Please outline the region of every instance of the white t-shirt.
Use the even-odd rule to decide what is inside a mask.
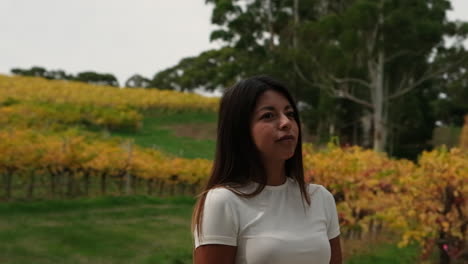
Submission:
[[[264,190],[256,196],[251,198],[243,198],[224,188],[217,188],[209,191],[205,202],[201,237],[195,231],[195,247],[208,244],[219,244],[237,246],[236,264],[328,264],[331,257],[331,252],[329,240],[338,236],[340,232],[335,202],[332,194],[321,185],[309,184],[308,189],[311,200],[310,208],[302,198],[299,187],[295,180],[288,178],[284,184],[277,186],[266,186]],[[258,185],[253,182],[251,185],[239,190],[250,193]]]

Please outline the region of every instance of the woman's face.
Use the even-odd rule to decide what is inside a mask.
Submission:
[[[296,148],[298,137],[298,125],[295,119],[295,115],[294,110],[287,99],[280,93],[273,90],[266,90],[258,99],[251,118],[251,133],[253,141],[259,151],[261,156],[264,161],[285,161],[293,156]]]

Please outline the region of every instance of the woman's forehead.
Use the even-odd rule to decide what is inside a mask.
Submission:
[[[285,96],[279,92],[272,90],[268,90],[261,94],[257,100],[257,101],[255,109],[258,110],[265,108],[281,108],[279,109],[287,108],[291,108],[291,104]]]

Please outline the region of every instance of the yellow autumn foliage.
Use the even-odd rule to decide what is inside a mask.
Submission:
[[[96,107],[117,108],[121,107],[126,108],[149,109],[153,108],[173,110],[185,110],[187,109],[216,111],[219,103],[219,98],[209,98],[191,93],[186,93],[168,90],[133,88],[120,89],[115,87],[93,85],[85,83],[68,81],[48,80],[36,77],[10,76],[0,75],[0,102],[18,100],[22,102],[38,102],[56,104],[90,105]]]

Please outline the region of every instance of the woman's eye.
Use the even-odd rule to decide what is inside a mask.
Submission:
[[[287,112],[286,114],[288,117],[295,118],[295,114],[292,110],[291,112]]]
[[[262,115],[261,118],[262,119],[269,119],[273,117],[274,115],[271,113],[266,113]]]

